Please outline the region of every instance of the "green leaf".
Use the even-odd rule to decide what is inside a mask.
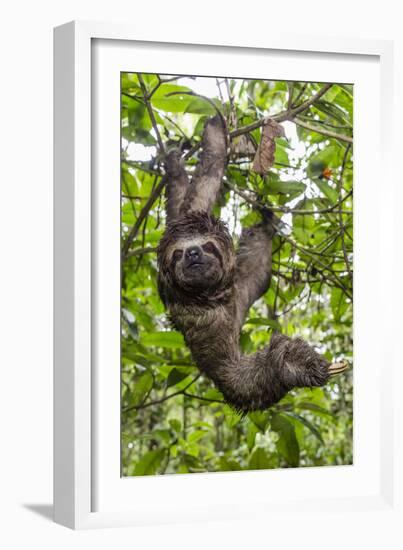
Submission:
[[[316,110],[325,114],[332,118],[342,125],[350,123],[350,121],[347,113],[345,113],[343,109],[339,108],[336,104],[328,102],[321,100],[319,100],[314,103],[313,110]]]
[[[315,182],[316,185],[322,193],[332,204],[337,203],[338,199],[338,194],[337,190],[332,187],[331,187],[329,182],[325,180],[316,179]]]
[[[179,332],[173,331],[160,331],[162,332],[144,333],[141,335],[140,340],[141,344],[148,346],[154,346],[174,349],[184,347],[184,343],[183,336]]]
[[[208,399],[222,401],[223,399],[223,394],[217,389],[213,387],[211,387],[203,393],[203,397],[207,398]]]
[[[275,320],[266,318],[262,318],[258,317],[260,318],[250,318],[245,321],[245,324],[268,326],[272,328],[277,330],[281,330],[281,325]]]
[[[274,159],[274,164],[288,165],[289,163],[289,158],[286,149],[281,142],[280,144],[278,139],[277,141],[276,139],[276,145]]]
[[[252,454],[249,460],[249,470],[255,470],[266,469],[270,468],[270,461],[264,449],[260,447],[257,447]]]
[[[173,430],[177,433],[181,433],[182,429],[182,424],[180,420],[176,419],[170,419],[169,422],[170,425]]]
[[[299,215],[293,214],[293,233],[300,242],[305,245],[309,243],[310,239],[314,237],[315,231],[315,220],[313,215]]]
[[[154,93],[152,97],[153,101],[157,99],[165,98],[170,94],[176,93],[179,92],[189,92],[191,91],[189,87],[179,85],[171,83],[162,83],[157,89]]]
[[[224,405],[223,410],[228,427],[232,429],[235,426],[242,420],[242,415],[229,406],[228,405]]]
[[[291,417],[299,422],[309,429],[314,436],[324,445],[324,441],[320,432],[319,431],[310,421],[298,414],[293,412],[287,412],[283,414]]]
[[[205,430],[196,430],[187,435],[187,440],[189,443],[193,443],[198,441],[207,435]]]
[[[142,403],[144,399],[153,387],[153,377],[150,371],[146,371],[140,376],[136,380],[132,391],[131,400],[131,405],[136,406]]]
[[[309,410],[319,415],[319,416],[323,416],[327,417],[334,418],[334,414],[330,411],[323,408],[313,403],[307,402],[301,402],[296,404],[296,408],[297,407],[301,409]]]
[[[259,433],[259,429],[254,423],[250,423],[248,427],[246,440],[247,442],[248,450],[251,451],[255,445],[255,441],[257,433]]]
[[[180,370],[176,368],[173,368],[170,372],[168,376],[167,381],[166,383],[167,387],[172,387],[170,386],[175,385],[180,382],[188,376],[188,372],[185,371],[187,370]]]
[[[152,475],[156,473],[166,453],[165,449],[158,449],[147,452],[140,460],[136,465],[134,470],[133,475],[136,476]]]
[[[347,303],[345,294],[340,288],[334,287],[331,292],[331,298],[330,302],[335,321],[340,322],[342,317],[349,307],[349,303]]]
[[[201,114],[206,115],[216,115],[216,109],[208,102],[202,98],[198,98],[196,97],[191,100],[185,110],[185,113]]]
[[[296,181],[282,181],[271,179],[268,184],[267,188],[269,194],[291,194],[289,193],[296,194],[300,194],[304,192],[307,186],[304,183]]]
[[[270,413],[267,411],[253,411],[255,412],[250,412],[248,415],[249,419],[258,427],[260,431],[264,433],[266,430],[269,424],[270,418]]]
[[[299,464],[299,457],[300,451],[298,442],[293,424],[282,414],[276,414],[272,417],[271,424],[271,428],[279,434],[279,438],[276,445],[279,452],[291,467],[297,467]]]
[[[220,471],[238,471],[242,470],[242,468],[238,461],[232,457],[220,456],[219,459],[219,463]]]

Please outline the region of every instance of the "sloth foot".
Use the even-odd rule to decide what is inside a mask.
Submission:
[[[348,367],[348,363],[344,361],[331,363],[304,340],[300,338],[292,338],[276,332],[272,337],[269,349],[269,361],[273,364],[277,364],[278,372],[286,386],[290,388],[295,387],[313,387],[324,386],[330,378],[344,372]]]

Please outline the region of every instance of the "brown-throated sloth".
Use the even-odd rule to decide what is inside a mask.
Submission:
[[[203,135],[201,158],[190,183],[178,150],[172,150],[166,158],[167,202],[167,226],[158,248],[158,261],[159,269],[158,284],[160,295],[175,328],[181,331],[199,369],[211,379],[223,394],[226,401],[236,409],[244,412],[266,408],[277,402],[290,390],[295,387],[324,385],[330,376],[346,369],[343,363],[331,364],[300,338],[292,339],[277,332],[272,335],[269,345],[251,355],[242,354],[239,342],[240,332],[250,306],[269,289],[271,274],[272,238],[275,232],[271,216],[266,215],[261,223],[243,231],[236,252],[226,225],[210,213],[219,192],[227,161],[227,140],[224,120],[218,115],[206,122]]]

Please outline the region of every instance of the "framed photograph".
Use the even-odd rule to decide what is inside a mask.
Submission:
[[[392,96],[392,43],[385,42],[276,35],[244,38],[229,44],[215,39],[149,37],[125,25],[74,22],[55,28],[55,522],[74,528],[265,517],[285,511],[297,516],[302,505],[307,513],[355,511],[386,511],[394,516],[393,425],[394,404],[389,391],[395,359],[386,324],[379,322],[391,308],[386,289],[395,283],[393,269],[383,268],[393,255],[394,239],[381,236],[393,233],[391,213],[377,198],[380,181],[391,205],[394,188],[385,177],[391,156]]]

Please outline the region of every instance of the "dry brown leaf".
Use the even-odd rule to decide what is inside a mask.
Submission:
[[[266,174],[274,163],[275,147],[275,142],[274,138],[279,137],[285,137],[284,128],[277,122],[271,119],[267,119],[262,129],[261,139],[253,161],[252,170],[262,176]]]

